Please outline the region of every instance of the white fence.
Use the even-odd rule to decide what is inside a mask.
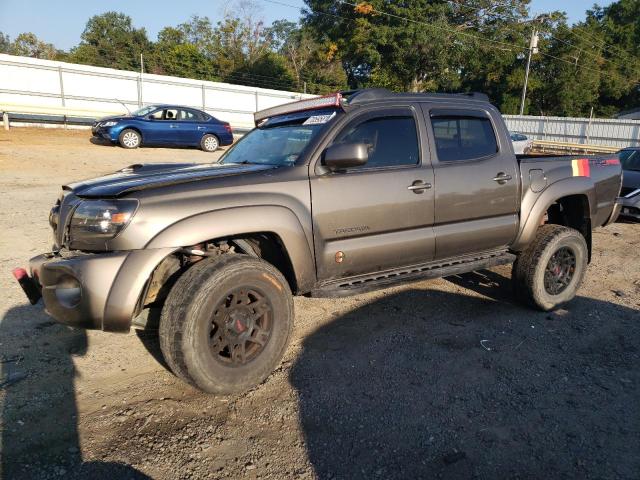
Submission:
[[[640,120],[613,119],[552,117],[532,116],[504,115],[505,120],[510,131],[522,133],[533,139],[570,143],[603,145],[617,147],[640,146]]]
[[[107,115],[123,113],[128,109],[133,110],[145,105],[157,103],[181,104],[202,109],[219,118],[230,122],[234,128],[252,128],[254,111],[313,96],[299,93],[188,79],[81,65],[0,54],[0,112],[75,117],[96,118]],[[619,147],[640,146],[640,120],[622,120],[504,115],[509,130],[523,133],[534,139],[573,143],[587,143]]]
[[[158,75],[96,67],[0,54],[0,112],[95,118],[111,114],[125,113],[126,109],[134,110],[144,105],[160,103],[178,104],[202,109],[238,128],[253,128],[253,115],[255,111],[312,96],[298,93]]]

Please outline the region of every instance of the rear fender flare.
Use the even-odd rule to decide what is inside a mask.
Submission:
[[[593,218],[596,204],[594,184],[590,178],[586,177],[573,177],[562,180],[560,180],[550,185],[538,195],[530,190],[524,194],[521,206],[521,224],[519,232],[512,246],[512,250],[519,251],[523,250],[534,238],[538,228],[545,214],[552,204],[561,198],[573,195],[585,195],[588,200],[590,217]]]

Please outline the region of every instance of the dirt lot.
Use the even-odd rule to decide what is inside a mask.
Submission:
[[[29,307],[9,271],[50,246],[48,212],[64,182],[106,173],[135,162],[176,160],[211,161],[214,156],[195,150],[144,149],[132,151],[89,143],[88,132],[14,129],[0,134],[0,280],[4,298],[0,306],[0,339],[1,469],[2,478],[267,478],[638,478],[640,472],[640,225],[619,223],[594,233],[595,254],[579,297],[565,308],[550,313],[532,312],[511,301],[508,267],[337,300],[296,299],[297,321],[295,335],[282,366],[261,386],[243,395],[223,398],[207,396],[181,383],[164,368],[153,332],[122,335],[74,330],[52,323],[40,306]]]

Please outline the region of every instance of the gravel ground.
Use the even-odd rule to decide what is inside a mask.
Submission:
[[[134,163],[149,161],[209,161],[216,157],[196,150],[143,149],[134,151],[90,144],[87,131],[14,129],[0,133],[0,284],[5,295],[0,305],[1,478],[8,478],[265,478],[588,478],[637,479],[640,475],[640,298],[639,225],[620,223],[594,232],[594,257],[578,299],[551,313],[534,312],[512,302],[508,268],[502,267],[452,278],[423,282],[341,300],[296,299],[297,324],[283,364],[264,384],[241,396],[211,397],[183,384],[164,368],[154,333],[112,334],[75,330],[51,322],[40,305],[30,307],[9,272],[50,247],[47,214],[64,182],[98,175]]]

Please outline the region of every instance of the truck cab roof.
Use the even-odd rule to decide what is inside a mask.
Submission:
[[[266,119],[274,116],[309,110],[333,107],[339,107],[345,110],[353,107],[401,100],[413,102],[436,101],[459,102],[467,104],[471,103],[478,105],[491,106],[487,94],[477,92],[463,93],[397,93],[384,88],[371,88],[338,92],[323,96],[310,98],[268,108],[255,113],[254,118],[256,126]]]

